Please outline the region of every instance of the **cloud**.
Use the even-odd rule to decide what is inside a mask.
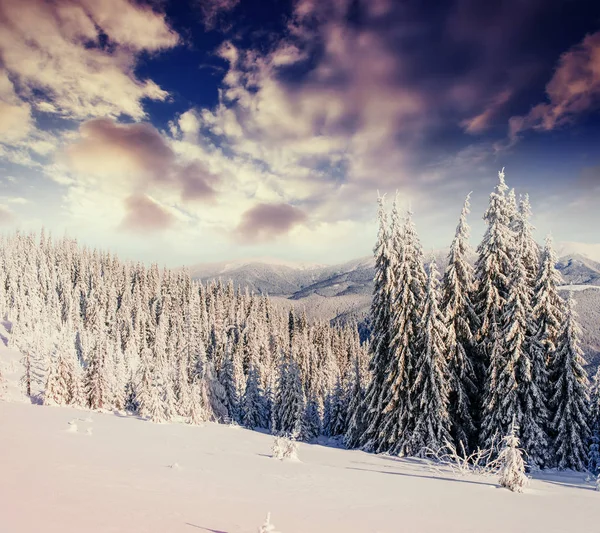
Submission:
[[[72,172],[75,176],[87,175],[108,180],[118,189],[124,190],[126,194],[134,193],[144,193],[150,189],[159,188],[177,191],[183,201],[203,199],[214,196],[218,178],[208,170],[201,161],[181,161],[167,141],[153,125],[146,123],[119,124],[110,119],[93,119],[83,123],[80,127],[80,139],[65,148],[66,160]]]
[[[125,200],[126,214],[119,228],[132,232],[145,234],[157,232],[166,230],[172,226],[174,222],[173,216],[153,200],[146,195],[132,195]]]
[[[129,124],[119,124],[110,119],[93,119],[83,123],[80,127],[81,140],[67,147],[66,151],[70,164],[74,171],[103,176],[112,175],[141,175],[152,180],[159,181],[166,179],[175,160],[175,156],[160,134],[152,125],[147,123]]]
[[[498,94],[481,113],[473,117],[462,122],[461,124],[467,133],[473,134],[477,134],[481,133],[490,127],[491,123],[503,105],[508,102],[512,94],[512,90],[506,89]]]
[[[6,207],[2,205],[0,205],[0,225],[4,225],[9,224],[14,221],[14,215],[12,211]]]
[[[141,80],[136,77],[135,68],[140,52],[155,52],[175,46],[178,42],[178,36],[166,23],[164,15],[153,10],[149,6],[124,0],[59,0],[52,2],[41,0],[3,0],[0,6],[0,51],[4,75],[9,74],[17,94],[41,111],[55,113],[68,118],[84,119],[90,117],[127,115],[139,120],[146,115],[141,104],[143,99],[164,100],[169,94],[151,80]]]
[[[598,106],[600,102],[600,32],[586,36],[580,43],[561,55],[553,76],[546,86],[546,91],[548,102],[536,104],[526,115],[510,117],[509,125],[509,134],[511,138],[515,138],[524,131],[530,129],[549,131],[573,121],[579,115]]]
[[[29,134],[33,127],[33,123],[31,113],[31,108],[29,104],[20,100],[16,94],[12,84],[5,71],[0,70],[0,142],[7,143],[11,143],[19,141],[25,138]]]
[[[195,0],[200,10],[205,27],[209,30],[214,29],[217,25],[220,19],[226,14],[235,9],[240,2],[240,0]]]
[[[256,205],[244,213],[240,222],[235,231],[235,235],[239,241],[249,243],[263,242],[271,240],[288,232],[295,226],[307,220],[306,214],[299,209],[288,204],[266,204],[262,203]]]

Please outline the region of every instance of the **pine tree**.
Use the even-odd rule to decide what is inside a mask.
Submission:
[[[385,196],[378,196],[378,214],[379,230],[376,244],[374,249],[375,261],[375,273],[373,295],[370,313],[372,326],[371,351],[371,358],[369,369],[372,376],[364,401],[364,419],[359,426],[365,428],[363,435],[354,435],[352,441],[356,445],[362,445],[367,449],[372,450],[378,447],[379,434],[386,393],[385,387],[386,373],[389,363],[391,337],[390,339],[392,303],[394,299],[392,269],[392,255],[389,231],[387,225],[387,216],[385,210]],[[394,218],[394,229],[399,222]]]
[[[190,387],[190,396],[188,405],[189,413],[188,422],[193,425],[200,425],[207,420],[207,415],[204,402],[203,401],[202,380],[195,378]]]
[[[528,480],[525,474],[525,464],[522,457],[522,452],[519,448],[518,430],[513,420],[510,426],[508,434],[503,439],[504,445],[497,460],[501,466],[499,474],[499,481],[500,485],[514,492],[522,492],[524,487],[528,484]]]
[[[587,463],[587,445],[590,434],[588,423],[589,415],[588,379],[583,366],[584,362],[580,345],[581,330],[577,322],[577,317],[574,300],[570,294],[567,306],[564,324],[559,335],[554,359],[551,368],[552,391],[551,404],[553,415],[551,422],[555,437],[554,444],[554,450],[558,468],[563,469],[570,468],[576,470],[584,470]]]
[[[219,374],[219,380],[225,391],[225,395],[224,397],[229,419],[236,422],[240,422],[240,412],[239,407],[240,399],[238,395],[238,385],[234,365],[233,354],[230,353],[225,355],[222,367]]]
[[[264,401],[262,397],[263,396],[255,367],[251,366],[249,370],[244,393],[241,404],[241,421],[244,426],[253,429],[266,427],[266,415]]]
[[[412,394],[412,384],[414,379],[416,356],[421,350],[418,330],[422,316],[425,273],[423,269],[421,248],[412,219],[412,213],[408,211],[402,230],[395,230],[392,237],[395,257],[393,262],[394,298],[391,326],[391,354],[385,373],[385,403],[379,437],[375,451],[381,452],[388,451],[402,455],[410,453],[409,441],[415,426],[415,415]]]
[[[67,360],[59,349],[55,353],[52,359],[46,383],[43,400],[45,405],[66,405],[70,403],[71,399],[71,393],[72,371]]]
[[[511,228],[512,222],[511,210],[506,197],[507,188],[503,169],[499,174],[499,182],[490,196],[489,205],[484,215],[487,228],[482,241],[478,248],[478,258],[475,265],[477,288],[475,302],[479,326],[477,334],[477,358],[476,373],[477,381],[484,384],[480,440],[485,448],[492,446],[493,441],[506,435],[516,404],[516,393],[515,360],[507,358],[502,343],[502,320],[509,295],[509,284],[514,252],[514,236]]]
[[[85,388],[88,405],[91,409],[100,410],[109,408],[109,394],[110,386],[106,364],[106,359],[107,343],[106,339],[93,341],[93,347],[89,355],[88,363],[85,372]]]
[[[329,435],[333,437],[344,435],[347,429],[346,424],[348,408],[347,401],[347,393],[343,385],[341,378],[336,379],[336,385],[330,397],[331,410],[330,419],[330,426]]]
[[[301,439],[305,441],[310,441],[317,437],[321,434],[321,422],[319,414],[319,409],[317,401],[312,395],[305,402],[305,407],[302,422],[302,426],[300,436]]]
[[[538,352],[538,356],[545,361],[547,367],[551,366],[561,325],[564,321],[564,302],[558,292],[558,287],[563,284],[562,278],[556,267],[556,256],[553,249],[551,236],[547,236],[542,254],[540,269],[536,281],[533,299],[533,311],[536,328],[534,349]],[[550,394],[549,384],[546,384],[546,394]]]
[[[283,360],[279,372],[279,380],[274,405],[275,419],[274,430],[279,433],[295,436],[301,435],[305,406],[305,400],[298,365],[290,358],[286,356]]]
[[[359,440],[364,432],[364,396],[365,392],[363,387],[359,356],[356,355],[353,362],[353,369],[352,382],[349,394],[350,398],[348,408],[348,414],[347,429],[344,438],[345,443],[348,448],[353,448],[359,445]]]
[[[447,330],[449,387],[449,414],[451,422],[451,435],[457,450],[467,452],[475,445],[476,429],[473,413],[478,409],[479,391],[477,386],[473,360],[475,347],[474,331],[476,331],[478,320],[471,298],[474,290],[474,275],[470,260],[471,250],[468,243],[470,229],[467,223],[470,194],[465,201],[448,257],[448,265],[445,271],[442,283],[442,307],[444,311]]]
[[[443,448],[450,439],[450,421],[448,411],[448,400],[447,361],[448,357],[447,334],[443,316],[439,308],[438,273],[433,257],[429,266],[429,272],[423,312],[420,328],[422,338],[420,344],[422,348],[416,360],[415,369],[415,378],[412,384],[411,395],[415,413],[413,431],[408,445],[410,455],[421,455],[427,449],[439,450]]]
[[[29,350],[25,350],[23,354],[22,361],[24,368],[24,372],[21,381],[26,396],[31,397],[32,389],[32,369],[31,358]]]
[[[537,246],[532,236],[533,228],[529,222],[530,210],[528,196],[521,200],[518,212],[515,216],[515,252],[513,268],[510,280],[510,295],[507,304],[504,327],[504,336],[510,350],[517,350],[517,382],[520,410],[517,420],[520,430],[520,441],[531,466],[542,468],[549,463],[549,445],[547,432],[548,420],[548,376],[546,359],[536,340],[538,326],[535,322],[535,315],[532,303],[539,269],[539,255]]]

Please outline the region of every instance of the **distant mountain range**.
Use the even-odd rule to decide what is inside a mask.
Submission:
[[[235,286],[245,288],[255,292],[269,294],[272,300],[282,306],[305,310],[309,318],[326,320],[341,323],[351,320],[361,323],[367,318],[371,299],[374,270],[374,259],[370,256],[335,265],[321,265],[261,259],[196,265],[190,268],[192,277],[205,282],[219,278],[226,282],[232,280]],[[575,296],[584,334],[584,348],[588,362],[593,364],[600,363],[600,245],[590,245],[578,243],[558,243],[557,250],[561,255],[556,265],[565,282],[564,290],[578,291]],[[433,251],[439,271],[443,272],[447,263],[448,248]]]

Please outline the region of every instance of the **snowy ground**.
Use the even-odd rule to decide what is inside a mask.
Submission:
[[[231,533],[254,532],[270,509],[273,522],[282,533],[453,532],[559,532],[592,530],[600,521],[600,495],[578,475],[547,476],[546,480],[534,479],[525,494],[515,494],[497,487],[494,478],[464,477],[435,473],[419,462],[300,443],[299,462],[282,462],[270,458],[271,437],[255,432],[211,424],[199,428],[182,425],[157,425],[134,418],[0,401],[0,425],[3,437],[0,458],[0,530],[13,533],[37,532],[147,532],[158,533],[206,531]]]
[[[281,533],[480,533],[593,531],[600,522],[600,494],[578,474],[550,474],[532,480],[525,494],[515,494],[497,487],[495,477],[460,477],[448,472],[435,472],[426,463],[300,443],[299,462],[283,462],[270,458],[272,437],[256,432],[214,424],[197,427],[182,425],[157,425],[131,417],[32,405],[18,392],[17,379],[20,371],[19,354],[0,343],[0,367],[8,383],[1,394],[12,401],[0,401],[0,532],[5,533],[101,533],[255,533],[269,510],[272,514],[272,521]]]

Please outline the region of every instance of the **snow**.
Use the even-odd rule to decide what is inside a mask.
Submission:
[[[583,291],[589,289],[596,289],[600,290],[600,286],[594,285],[572,284],[574,285],[563,285],[558,287],[559,292],[560,291],[572,291],[576,292]]]
[[[558,255],[561,256],[576,254],[584,256],[596,262],[600,262],[600,243],[587,243],[562,241],[558,243],[556,249]]]
[[[524,494],[517,495],[498,487],[496,478],[434,473],[424,462],[298,443],[300,462],[280,461],[270,458],[271,436],[243,429],[233,431],[227,426],[208,423],[203,427],[173,424],[155,424],[135,418],[94,412],[92,437],[64,432],[71,419],[82,425],[90,413],[67,408],[0,402],[0,422],[3,437],[0,457],[2,530],[13,533],[48,532],[178,533],[208,531],[230,533],[255,533],[269,510],[277,530],[283,533],[393,533],[400,531],[426,533],[557,532],[587,530],[600,520],[600,504],[592,482],[586,483],[583,474],[548,473],[532,480]]]

